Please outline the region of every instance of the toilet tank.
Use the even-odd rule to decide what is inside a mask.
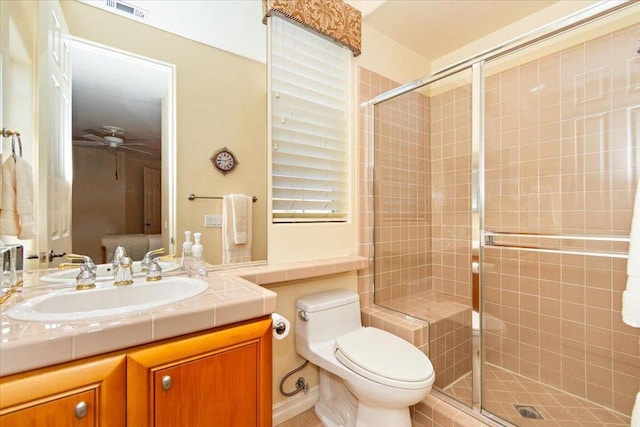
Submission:
[[[299,298],[296,304],[298,317],[295,324],[295,335],[299,345],[303,342],[315,343],[329,340],[333,340],[337,337],[362,327],[359,299],[359,295],[354,291],[343,289],[337,289],[306,295]],[[309,319],[304,321],[303,317]]]

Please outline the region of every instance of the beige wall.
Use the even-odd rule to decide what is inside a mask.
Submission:
[[[145,168],[154,169],[160,173],[161,169],[161,160],[157,158],[134,152],[126,151],[123,156],[125,165],[123,178],[126,186],[125,203],[125,233],[129,234],[144,233],[145,226],[144,211],[144,180]]]
[[[72,213],[72,220],[74,225],[72,245],[74,252],[90,256],[97,264],[101,259],[101,237],[106,234],[121,234],[125,233],[126,187],[124,160],[121,156],[118,160],[119,180],[115,179],[116,162],[114,154],[103,149],[80,147],[74,147],[73,152],[74,174]]]
[[[73,151],[74,173],[72,215],[74,229],[72,247],[75,252],[90,256],[97,263],[101,258],[101,238],[107,234],[144,234],[144,167],[160,170],[160,159],[129,152],[119,153],[116,180],[116,158],[113,152],[103,149],[80,147],[75,146]]]
[[[258,202],[254,204],[253,241],[253,259],[266,259],[266,78],[265,65],[133,21],[72,0],[63,0],[61,4],[72,35],[95,42],[171,64],[176,65],[177,139],[177,219],[177,251],[179,256],[184,230],[201,231],[206,261],[220,263],[221,253],[220,228],[204,228],[204,214],[221,214],[221,202],[217,200],[187,200],[186,195],[191,192],[198,195],[215,196],[232,193],[242,193],[258,196]],[[224,176],[215,170],[208,159],[214,151],[225,145],[234,152],[240,165],[231,173]]]
[[[266,286],[278,294],[278,313],[290,320],[292,329],[290,334],[286,339],[273,341],[273,402],[276,403],[286,399],[279,391],[279,384],[282,378],[290,371],[301,365],[304,361],[303,357],[298,356],[295,350],[295,339],[294,334],[295,324],[298,320],[296,314],[296,301],[299,297],[324,290],[342,288],[356,291],[356,272],[338,274],[321,278],[289,282]],[[295,389],[295,382],[299,376],[304,376],[310,387],[318,385],[318,368],[314,365],[310,364],[303,370],[292,376],[285,384],[285,391],[289,392]]]

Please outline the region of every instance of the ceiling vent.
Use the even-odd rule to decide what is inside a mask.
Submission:
[[[107,8],[117,12],[123,15],[128,16],[139,19],[147,19],[149,14],[147,10],[141,8],[127,3],[122,1],[116,0],[104,0],[104,4]]]

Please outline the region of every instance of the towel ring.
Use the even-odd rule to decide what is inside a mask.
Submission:
[[[20,137],[20,134],[16,132],[12,136],[11,144],[12,156],[15,162],[16,158],[16,140],[17,140],[19,152],[19,156],[22,157],[23,153],[22,145]]]

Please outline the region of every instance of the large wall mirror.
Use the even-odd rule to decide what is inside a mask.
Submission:
[[[222,214],[222,195],[237,193],[255,196],[257,200],[252,206],[252,261],[266,260],[266,172],[266,69],[263,54],[253,55],[212,46],[220,33],[231,39],[244,34],[231,34],[235,23],[250,19],[255,29],[267,33],[260,20],[261,5],[259,1],[240,2],[253,11],[250,16],[245,12],[228,15],[230,2],[211,2],[190,16],[190,8],[202,2],[181,2],[172,23],[164,29],[76,0],[61,0],[60,7],[72,38],[70,45],[73,85],[72,133],[73,147],[72,250],[102,261],[107,256],[102,249],[102,237],[115,234],[130,237],[149,235],[160,239],[166,249],[179,257],[185,230],[201,232],[206,261],[219,265],[222,257],[222,227],[205,227],[205,218]],[[32,97],[20,98],[19,74],[30,65],[35,75],[36,52],[30,47],[38,36],[30,31],[38,20],[38,2],[24,1],[3,9],[3,42],[11,48],[3,47],[3,126],[22,128],[26,156],[38,157],[37,148],[28,145],[37,139],[36,129],[6,110],[9,102],[28,111],[34,108]],[[209,158],[220,147],[228,147],[237,157],[238,167],[224,175],[213,167]],[[180,21],[188,23],[195,20],[209,32],[210,43],[179,35],[172,30]],[[146,194],[155,186],[160,201],[160,220],[155,228],[144,212]],[[49,251],[44,242],[22,241],[26,254]],[[248,41],[258,52],[267,50],[263,34]],[[159,15],[167,11],[152,9],[163,2],[139,2],[149,14]],[[189,201],[189,192],[204,197]],[[223,29],[215,19],[229,22]],[[28,261],[26,268],[42,267]],[[5,154],[9,145],[6,139],[2,145]],[[2,236],[6,244],[14,240]],[[160,182],[153,179],[160,172]],[[45,191],[40,185],[36,193]]]

